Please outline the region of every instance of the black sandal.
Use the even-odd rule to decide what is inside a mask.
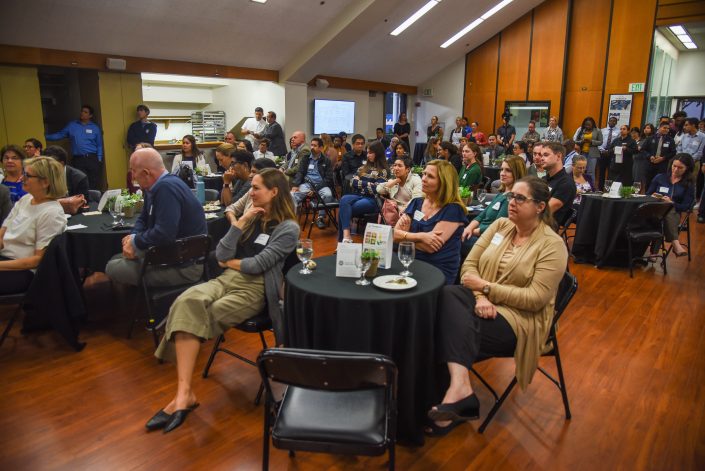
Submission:
[[[457,402],[449,404],[439,404],[428,411],[427,416],[434,421],[465,421],[474,420],[479,418],[479,409],[480,405],[476,395],[474,393],[469,396]]]
[[[441,437],[446,435],[458,426],[466,422],[464,421],[453,421],[448,425],[444,427],[439,426],[434,422],[430,422],[424,430],[424,434],[431,437]]]

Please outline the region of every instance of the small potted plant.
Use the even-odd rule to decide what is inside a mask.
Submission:
[[[129,218],[134,217],[135,213],[135,201],[129,196],[125,197],[122,197],[122,210],[124,217]]]
[[[377,275],[377,271],[379,263],[379,252],[374,249],[370,249],[366,250],[363,250],[361,257],[366,260],[370,260],[370,265],[369,269],[365,272],[365,277],[369,278],[373,278]]]
[[[633,187],[629,186],[622,186],[619,191],[621,199],[622,198],[627,198],[632,196],[633,192]]]
[[[420,176],[422,175],[424,168],[421,166],[415,166],[413,167],[412,168],[412,172]]]
[[[465,206],[469,206],[472,204],[473,194],[472,190],[468,187],[461,186],[460,188],[459,186],[459,195]]]

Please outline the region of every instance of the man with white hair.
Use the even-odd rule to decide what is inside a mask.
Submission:
[[[106,265],[106,273],[113,281],[134,286],[138,284],[142,260],[147,249],[153,246],[164,246],[172,243],[177,239],[191,236],[208,234],[203,208],[190,189],[178,176],[170,174],[165,167],[161,155],[151,147],[135,151],[130,158],[130,169],[134,179],[145,193],[143,209],[133,228],[132,233],[122,238],[122,253],[114,256]],[[150,286],[174,286],[198,281],[202,273],[202,265],[189,265],[174,268],[156,269],[148,271],[145,275]]]

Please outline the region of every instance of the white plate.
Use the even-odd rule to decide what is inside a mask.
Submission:
[[[373,279],[373,284],[378,287],[384,289],[397,291],[410,289],[416,286],[418,282],[414,279],[409,277],[403,277],[399,275],[386,275],[382,276],[379,276]],[[402,278],[406,280],[407,284],[402,285],[402,284],[391,283],[389,282],[395,280]]]

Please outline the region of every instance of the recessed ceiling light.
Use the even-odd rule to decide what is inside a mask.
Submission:
[[[692,42],[692,41],[691,37],[687,34],[680,34],[682,35],[677,35],[677,38],[682,42]]]
[[[678,35],[687,34],[686,30],[682,27],[684,26],[677,25],[679,26],[672,26],[668,28],[674,33],[672,34]]]
[[[266,3],[267,0],[251,0],[252,2],[259,3],[263,4]]]
[[[406,20],[403,23],[390,33],[392,36],[397,36],[414,23],[439,3],[442,0],[431,0],[423,6]]]
[[[695,43],[691,42],[684,42],[683,45],[688,49],[697,49],[697,45]]]
[[[472,22],[445,42],[439,47],[446,48],[455,42],[463,36],[469,32],[474,29],[484,21],[492,16],[512,2],[514,0],[503,0],[485,13],[483,15]]]

